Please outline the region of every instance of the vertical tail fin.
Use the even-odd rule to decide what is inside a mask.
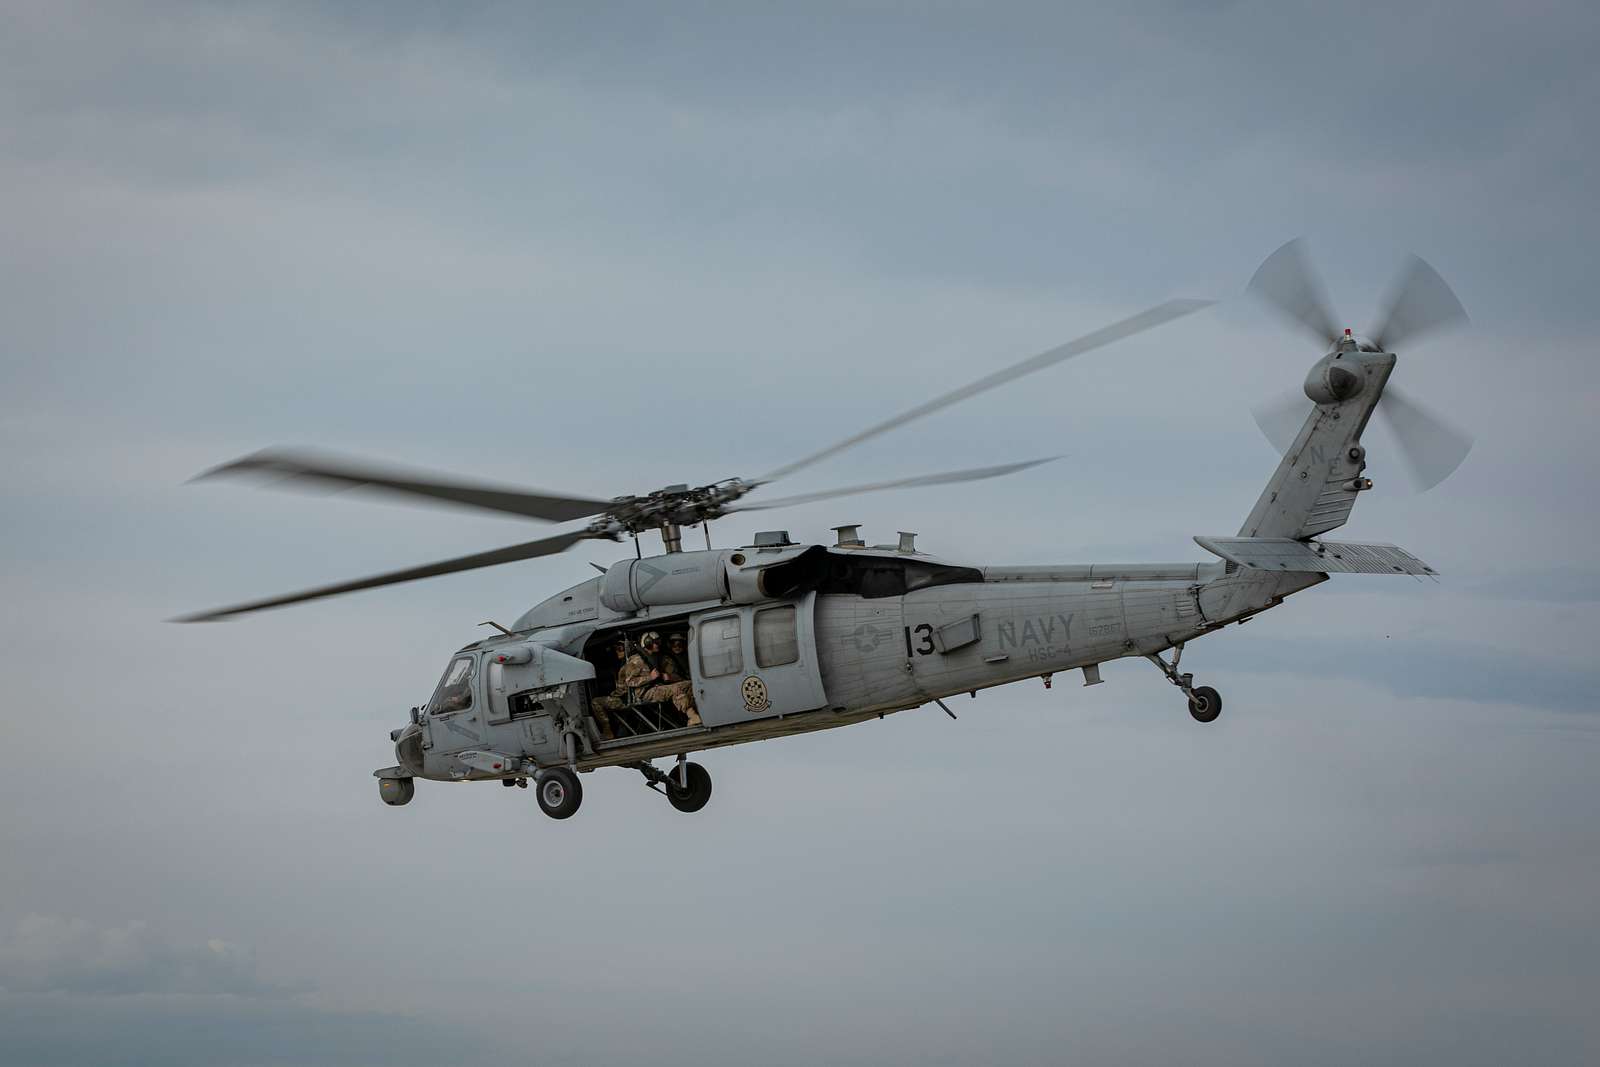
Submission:
[[[1352,345],[1335,351],[1314,367],[1307,381],[1307,394],[1319,402],[1301,428],[1238,534],[1242,537],[1282,537],[1302,539],[1337,528],[1346,522],[1361,488],[1360,474],[1366,465],[1360,439],[1396,362],[1390,353],[1360,351]]]

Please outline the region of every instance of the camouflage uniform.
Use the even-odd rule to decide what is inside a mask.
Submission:
[[[664,680],[669,676],[652,664],[644,653],[635,653],[628,658],[618,676],[619,688],[625,687],[634,693],[639,702],[670,701],[677,710],[686,717],[688,726],[701,725],[701,719],[695,707],[691,682]]]
[[[614,738],[609,712],[623,709],[627,703],[624,692],[619,690],[607,695],[591,699],[591,712],[600,734],[602,740],[610,740]]]
[[[615,687],[612,693],[591,699],[591,712],[600,734],[602,740],[610,740],[614,738],[609,712],[620,710],[627,706],[627,687],[622,683],[620,671],[615,681]],[[616,650],[621,645],[612,647]]]
[[[690,675],[681,656],[673,652],[663,653],[660,659],[660,669],[665,679],[669,682],[690,682]]]

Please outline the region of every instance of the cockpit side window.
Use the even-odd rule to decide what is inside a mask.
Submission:
[[[440,715],[468,709],[472,706],[472,678],[473,656],[459,656],[450,662],[428,707],[429,714]]]

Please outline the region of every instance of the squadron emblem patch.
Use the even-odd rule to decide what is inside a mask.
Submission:
[[[757,713],[765,711],[771,706],[766,685],[758,676],[748,676],[742,683],[741,690],[747,711]]]

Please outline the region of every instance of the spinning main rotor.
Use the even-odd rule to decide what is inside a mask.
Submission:
[[[606,500],[482,483],[293,450],[271,449],[246,456],[203,473],[194,480],[230,477],[263,477],[271,484],[357,488],[413,500],[425,500],[551,522],[590,520],[582,529],[475,554],[178,618],[183,622],[214,621],[251,612],[393,584],[555,554],[585,539],[616,539],[658,529],[668,552],[681,551],[681,528],[742,511],[766,510],[880,490],[960,483],[1006,475],[1049,461],[1041,459],[859,485],[743,504],[746,495],[885,432],[1016,379],[1208,307],[1213,301],[1174,299],[978,379],[755,479],[732,478],[702,486],[670,485],[642,495],[623,495]]]

